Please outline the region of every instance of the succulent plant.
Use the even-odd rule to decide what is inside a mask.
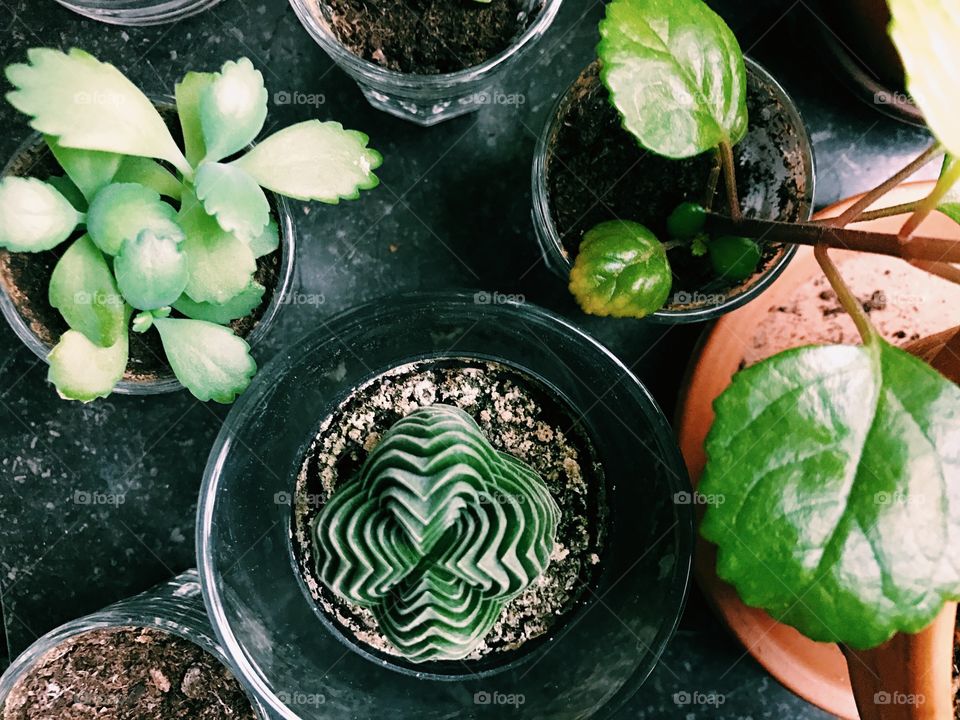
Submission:
[[[31,118],[67,175],[48,179],[5,177],[0,184],[0,246],[12,252],[50,251],[73,238],[54,268],[48,298],[70,327],[49,355],[49,378],[63,397],[84,402],[108,395],[124,374],[128,362],[129,330],[142,333],[156,327],[174,375],[199,399],[229,402],[246,388],[257,369],[246,342],[225,325],[256,310],[266,290],[254,279],[258,259],[277,250],[281,241],[264,188],[297,199],[336,203],[376,186],[380,154],[367,147],[368,137],[334,122],[305,121],[274,133],[244,153],[265,127],[268,97],[261,74],[247,58],[226,62],[218,73],[189,72],[176,87],[176,107],[184,140],[181,150],[153,102],[115,68],[80,50],[40,49],[29,50],[28,63],[10,65],[5,71],[14,88],[6,99]]]
[[[471,653],[493,626],[506,603],[529,587],[546,569],[556,541],[559,509],[537,472],[514,457],[497,451],[469,415],[456,407],[439,404],[417,410],[394,424],[369,456],[357,476],[338,488],[314,522],[313,531],[319,577],[332,592],[350,602],[371,609],[383,633],[402,655],[413,662],[462,659]]]

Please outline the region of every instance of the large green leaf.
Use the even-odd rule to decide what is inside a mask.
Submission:
[[[186,236],[182,247],[187,257],[189,277],[185,292],[194,302],[226,303],[248,287],[256,270],[256,261],[248,243],[221,228],[216,219],[208,215],[195,198],[186,195],[178,218]]]
[[[115,344],[120,336],[126,332],[126,307],[105,257],[88,236],[84,235],[73,243],[58,261],[52,274],[49,287],[49,303],[58,309],[70,327],[81,332],[92,342],[101,347],[109,347]]]
[[[154,160],[147,158],[132,156],[125,156],[113,179],[115,183],[133,183],[142,185],[156,192],[160,195],[179,200],[182,193],[182,184],[175,176]]]
[[[137,238],[143,230],[150,230],[161,236],[179,237],[183,234],[177,223],[177,212],[172,206],[161,200],[157,192],[141,185],[133,183],[109,185],[98,193],[91,203],[87,215],[87,229],[92,239],[103,252],[116,256],[125,240]]]
[[[270,136],[251,149],[248,153],[230,164],[244,169],[262,186],[277,193],[302,200],[315,200],[335,204],[341,199],[357,199],[360,190],[376,187],[379,181],[373,171],[383,162],[379,152],[367,147],[369,137],[357,131],[345,130],[339,123],[314,120],[293,125]]]
[[[956,83],[956,70],[960,62],[960,4],[955,0],[889,0],[888,4],[891,14],[890,34],[905,68],[907,91],[922,111],[928,127],[951,154],[960,155],[960,125],[956,122],[960,112],[960,99],[953,90]]]
[[[236,319],[248,316],[261,304],[265,290],[264,286],[252,280],[248,287],[224,303],[220,304],[193,301],[188,295],[184,294],[173,304],[173,308],[190,318],[212,322],[225,325]]]
[[[184,140],[186,158],[191,165],[196,167],[204,157],[206,153],[200,116],[200,102],[205,90],[213,83],[217,76],[213,73],[188,72],[180,83],[175,86],[175,95],[177,108]]]
[[[52,49],[35,48],[28,51],[28,64],[15,64],[7,67],[6,76],[16,89],[7,95],[8,101],[19,110],[33,118],[31,126],[43,133],[56,136],[60,145],[65,147],[153,157],[168,161],[186,175],[190,175],[191,170],[160,115],[146,96],[113,66],[99,61],[84,51],[73,49],[67,54]]]
[[[267,225],[259,235],[251,238],[243,238],[248,243],[256,259],[270,254],[274,252],[279,248],[280,242],[280,234],[278,224],[271,218]]]
[[[80,190],[88,201],[94,197],[97,192],[113,180],[121,164],[122,156],[118,154],[93,150],[81,150],[64,147],[58,143],[56,138],[48,135],[45,139],[52,152],[67,175]]]
[[[213,81],[201,92],[199,108],[207,161],[218,161],[241,150],[252,142],[262,129],[267,115],[268,94],[265,88],[262,75],[246,57],[236,61],[227,61]]]
[[[734,145],[747,132],[746,77],[743,57],[735,37],[722,19],[701,0],[614,0],[606,6],[606,15],[600,26],[602,39],[597,51],[602,64],[601,76],[622,116],[624,126],[646,148],[664,156],[682,158],[697,155],[724,142]]]
[[[664,246],[649,229],[637,223],[625,221],[607,221],[593,228],[585,234],[570,275],[570,289],[585,312],[601,316],[642,318],[662,308],[669,296],[672,285],[672,273]]]
[[[49,363],[48,380],[55,385],[60,396],[65,399],[89,402],[100,397],[107,397],[122,378],[126,368],[128,357],[128,335],[124,331],[111,347],[101,347],[93,343],[83,334],[75,330],[67,330],[48,356]]]
[[[239,393],[245,390],[257,369],[256,363],[249,354],[249,345],[226,327],[205,321],[185,319],[155,318],[154,323],[160,333],[167,358],[177,378],[189,391],[202,401],[212,400],[222,403],[231,403]]]
[[[201,200],[207,213],[217,218],[219,225],[225,230],[246,237],[256,238],[264,231],[270,218],[270,208],[269,203],[262,189],[250,175],[236,166],[209,162],[201,165],[196,174],[195,187],[197,197]]]
[[[83,217],[61,193],[51,185],[36,179],[9,176],[0,180],[0,246],[15,252],[37,252],[52,249],[70,236]]]
[[[144,230],[137,238],[125,240],[114,262],[114,270],[118,286],[126,301],[135,308],[142,310],[152,310],[171,305],[183,292],[189,278],[187,259],[180,246],[182,237],[159,236],[149,230]]]
[[[764,609],[814,640],[842,642],[859,649],[877,646],[896,632],[915,633],[931,622],[945,600],[960,598],[960,559],[954,551],[960,541],[960,390],[919,360],[877,338],[866,346],[822,346],[787,351],[740,373],[715,404],[716,420],[705,445],[709,461],[699,490],[716,501],[708,506],[701,530],[704,537],[718,545],[718,575],[733,584],[746,604]]]

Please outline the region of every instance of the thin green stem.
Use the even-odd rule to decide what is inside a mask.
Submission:
[[[729,207],[730,217],[735,221],[739,220],[742,216],[738,195],[735,171],[735,164],[733,155],[732,146],[727,142],[720,142],[719,147],[720,157],[724,175],[724,183]]]
[[[828,254],[828,246],[824,244],[817,244],[814,250],[815,256],[820,266],[837,296],[842,307],[851,317],[865,345],[872,344],[879,335],[866,314],[861,303],[857,299],[842,277],[838,269]]]
[[[893,216],[911,213],[918,207],[920,201],[918,200],[864,212],[857,218],[855,222],[865,222]]]
[[[960,162],[953,162],[947,170],[939,177],[935,186],[931,193],[920,201],[916,209],[900,230],[899,235],[901,242],[908,243],[919,226],[928,215],[935,210],[945,195],[960,179]]]

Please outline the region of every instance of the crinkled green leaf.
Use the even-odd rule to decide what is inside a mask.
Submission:
[[[262,129],[267,115],[268,94],[265,88],[262,74],[256,70],[249,59],[243,57],[237,61],[227,61],[211,83],[201,91],[199,108],[207,161],[218,161],[243,149],[253,141]]]
[[[269,203],[263,191],[254,179],[240,168],[218,163],[204,162],[196,172],[195,187],[196,195],[202,202],[207,213],[215,217],[223,229],[247,237],[258,237],[264,230],[270,218],[270,210]]]
[[[663,244],[645,227],[637,223],[624,221],[609,221],[596,226],[585,234],[570,275],[570,289],[585,312],[596,315],[605,316],[642,318],[662,308],[669,296],[672,285],[672,273]]]
[[[338,123],[313,120],[291,126],[274,134],[253,147],[248,153],[230,164],[246,171],[262,186],[277,193],[302,200],[316,200],[328,203],[337,203],[341,199],[357,199],[360,190],[376,187],[379,181],[373,171],[383,162],[379,152],[367,147],[369,137],[362,133],[345,129]]]
[[[257,236],[251,239],[242,238],[248,243],[256,259],[270,254],[276,251],[280,245],[279,227],[276,221],[271,218],[263,231]]]
[[[75,330],[67,330],[48,356],[49,363],[48,380],[55,385],[60,396],[65,399],[87,402],[110,395],[116,384],[123,378],[128,358],[128,335],[124,331],[111,347],[101,347],[93,343],[83,334]]]
[[[182,193],[182,184],[175,176],[155,161],[148,158],[132,156],[125,156],[114,178],[115,183],[133,183],[142,185],[156,192],[160,195],[179,200]]]
[[[197,303],[185,294],[172,304],[175,309],[190,318],[212,322],[225,325],[236,319],[248,316],[261,304],[265,290],[264,286],[253,280],[246,288],[223,304],[205,302]]]
[[[956,82],[956,70],[960,63],[960,45],[956,42],[960,34],[960,8],[955,0],[889,0],[888,4],[892,19],[889,32],[904,65],[908,93],[921,110],[928,127],[951,154],[960,155],[960,126],[956,123],[960,113],[960,99],[951,90]]]
[[[201,98],[206,89],[213,83],[217,76],[213,73],[188,72],[180,83],[175,86],[175,95],[177,108],[184,140],[186,158],[191,165],[195,167],[202,161],[206,152],[203,137],[203,131],[200,116],[200,104]]]
[[[60,194],[64,196],[79,213],[85,213],[88,206],[86,198],[69,177],[64,176],[51,176],[47,179],[47,183],[54,187]]]
[[[8,176],[0,180],[0,246],[15,252],[37,252],[52,249],[70,236],[83,217],[63,195],[53,186],[36,179]]]
[[[257,369],[256,363],[250,355],[247,343],[228,328],[202,320],[161,318],[155,318],[154,323],[160,333],[167,358],[178,380],[194,395],[202,401],[212,400],[222,403],[230,403],[246,389]]]
[[[701,530],[704,537],[718,545],[718,575],[734,585],[746,604],[762,608],[814,640],[844,643],[856,648],[876,647],[897,632],[915,633],[930,623],[946,600],[960,598],[960,560],[954,551],[960,538],[960,389],[919,360],[875,338],[868,346],[821,346],[787,351],[740,373],[715,403],[716,419],[706,442],[708,462],[699,490],[718,501],[708,506]]]
[[[45,139],[55,157],[68,176],[79,189],[87,200],[91,200],[98,191],[113,181],[123,157],[115,153],[92,150],[75,149],[62,146],[55,137],[48,135]]]
[[[70,327],[82,333],[91,341],[101,347],[109,347],[115,344],[120,336],[126,332],[126,307],[105,257],[88,236],[84,235],[73,243],[60,258],[53,271],[49,286],[49,303],[58,309]]]
[[[602,39],[597,51],[602,63],[601,77],[622,117],[624,126],[646,148],[664,156],[679,158],[694,156],[725,142],[735,144],[746,134],[748,122],[746,103],[746,75],[743,57],[736,39],[724,21],[701,0],[614,0],[606,6],[606,15],[600,26]]]
[[[197,200],[185,194],[179,220],[186,236],[183,249],[187,256],[189,278],[185,291],[192,300],[199,302],[225,303],[248,287],[256,270],[256,261],[248,244],[233,234],[223,230],[215,219],[207,214]]]
[[[137,238],[143,230],[152,230],[156,235],[176,237],[183,235],[177,223],[177,212],[172,206],[161,200],[157,192],[136,183],[111,184],[98,193],[91,203],[87,215],[87,229],[91,237],[100,249],[110,255],[117,255],[124,240]]]
[[[160,115],[147,97],[112,65],[101,62],[84,51],[73,49],[68,54],[48,48],[35,48],[28,51],[28,64],[13,64],[6,68],[7,79],[17,88],[5,96],[14,107],[33,118],[30,126],[43,133],[57,137],[59,144],[65,147],[152,157],[166,160],[188,176],[191,170]]]
[[[114,262],[114,270],[118,286],[126,301],[135,308],[143,310],[152,310],[171,305],[182,293],[188,282],[187,257],[180,247],[182,237],[159,236],[149,230],[144,230],[137,238],[125,240]]]

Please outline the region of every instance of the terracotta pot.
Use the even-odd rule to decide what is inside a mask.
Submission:
[[[844,719],[953,718],[951,714],[923,715],[915,703],[912,716],[891,714],[892,705],[877,704],[865,678],[877,681],[861,662],[878,674],[886,692],[908,693],[922,675],[939,678],[941,694],[949,689],[953,635],[952,607],[946,609],[927,635],[918,641],[897,637],[871,654],[850,661],[858,684],[861,715],[857,707],[844,654],[835,644],[816,643],[758,609],[744,606],[733,587],[716,578],[716,547],[698,538],[694,572],[703,591],[725,623],[755,659],[785,686],[815,705]],[[680,400],[676,425],[680,444],[694,485],[698,481],[705,463],[703,444],[714,418],[712,405],[744,363],[751,364],[787,348],[819,342],[859,342],[851,321],[841,313],[816,312],[817,307],[828,305],[829,288],[809,248],[802,248],[792,264],[764,295],[750,304],[720,319],[703,339]],[[928,275],[898,259],[836,251],[831,254],[859,297],[870,296],[872,288],[883,287],[890,297],[870,298],[877,327],[893,343],[906,346],[918,339],[944,331],[958,323],[955,309],[960,305],[960,286]],[[960,239],[960,226],[935,212],[922,226],[922,234]],[[901,204],[929,193],[933,183],[906,183],[884,199],[884,204]],[[903,216],[857,225],[878,231],[895,232],[903,220]],[[836,215],[857,199],[852,198],[822,211],[817,217]],[[812,300],[798,301],[798,290],[813,285]],[[926,344],[926,354],[936,353],[947,339]],[[933,647],[940,647],[935,674],[929,674],[934,664]]]

